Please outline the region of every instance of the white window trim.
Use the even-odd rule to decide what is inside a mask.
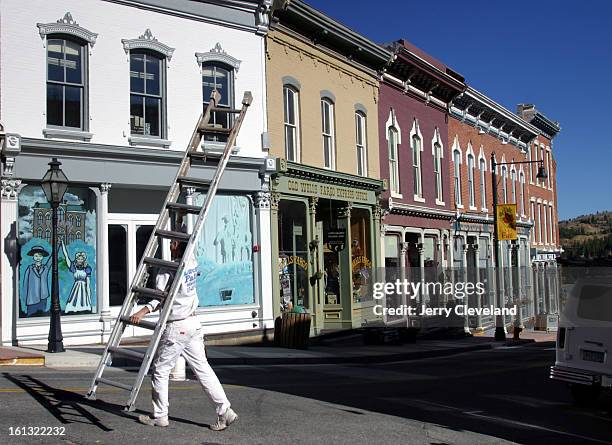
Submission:
[[[296,134],[295,147],[295,158],[294,162],[301,162],[300,125],[300,119],[299,112],[300,108],[299,104],[300,100],[300,95],[299,90],[294,85],[288,84],[283,84],[283,113],[287,104],[285,102],[285,89],[291,90],[294,94],[294,107],[295,123],[294,125]],[[287,125],[292,125],[286,123],[283,115],[283,131]],[[285,158],[287,158],[287,147],[286,140],[284,140],[285,144]],[[287,138],[286,137],[286,131],[284,131],[283,139]]]
[[[443,206],[445,205],[444,199],[443,182],[443,174],[442,161],[444,158],[444,146],[440,137],[439,128],[435,127],[434,131],[434,135],[432,139],[432,155],[434,158],[434,168],[436,161],[436,153],[435,146],[437,143],[440,148],[439,152],[440,156],[440,160],[439,165],[440,171],[438,172],[439,176],[439,184],[438,183],[438,178],[433,178],[437,183],[433,186],[437,188],[439,186],[440,194],[440,199],[436,194],[435,201],[436,205]]]
[[[512,198],[513,196],[514,203],[516,206],[516,216],[518,216],[518,195],[516,186],[518,181],[517,171],[515,166],[513,164],[510,170],[511,193]],[[514,162],[514,159],[511,161]]]
[[[420,152],[423,152],[424,148],[424,140],[421,132],[419,126],[417,119],[414,119],[412,128],[410,132],[410,142],[411,164],[412,170],[414,170],[413,159],[412,155],[413,147],[412,145],[414,136],[418,137],[420,141]],[[422,203],[426,202],[423,191],[423,181],[422,154],[418,152],[418,167],[419,171],[418,184],[417,183],[420,194],[414,194],[413,197],[414,201],[420,202]]]
[[[474,174],[476,157],[470,140],[468,144],[465,155],[467,174],[468,182],[467,180],[468,194],[468,206],[470,210],[477,210],[476,203],[476,189],[474,179],[475,179]],[[470,190],[470,184],[469,177],[470,179],[469,162],[469,157],[472,156],[472,190]],[[472,192],[474,206],[469,200],[470,196],[470,192]]]
[[[322,145],[324,158],[323,157],[324,164],[324,168],[328,170],[335,171],[336,169],[336,158],[337,154],[336,152],[337,146],[336,148],[335,109],[335,104],[332,98],[325,96],[320,98],[321,112],[322,110],[322,103],[325,102],[329,105],[330,114],[329,112],[330,121],[329,125],[330,129],[330,134],[329,134],[331,142],[330,150],[330,154],[331,158],[329,167],[325,166],[326,159],[325,158],[324,144]],[[324,141],[324,137],[323,128],[321,128],[322,141]]]
[[[460,171],[463,158],[462,150],[459,143],[457,135],[455,137],[452,149],[453,176],[453,189],[455,192],[455,206],[460,209],[464,208],[461,194],[462,190],[461,181],[461,171]],[[458,189],[459,190],[455,191],[455,177],[456,173],[455,164],[455,152],[459,153],[458,159],[459,159]]]
[[[478,161],[478,167],[480,172],[479,177],[481,198],[480,203],[481,207],[481,211],[488,213],[488,209],[486,205],[487,204],[486,195],[486,176],[485,172],[487,171],[487,161],[484,155],[483,145],[480,146]],[[483,200],[484,196],[484,202],[485,206],[482,206]],[[484,169],[481,169],[481,165],[484,165]],[[484,190],[482,189],[484,184]]]
[[[525,214],[526,207],[526,203],[525,199],[526,199],[525,175],[523,167],[521,166],[519,170],[519,182],[521,201],[521,216],[522,218],[526,218],[526,212]]]
[[[387,149],[389,145],[389,129],[393,128],[396,132],[397,136],[397,151],[396,155],[397,157],[396,161],[397,171],[397,192],[391,189],[390,194],[393,198],[403,199],[403,195],[400,193],[401,189],[401,184],[399,162],[399,147],[401,144],[401,129],[397,121],[395,111],[391,108],[388,118],[385,124],[385,137],[387,141]],[[389,171],[389,180],[391,183],[391,171]],[[391,184],[388,185],[391,187]]]
[[[363,158],[360,160],[358,156],[358,168],[359,166],[359,162],[363,162],[363,172],[362,176],[367,177],[368,175],[367,137],[367,114],[360,109],[356,109],[354,114],[355,116],[355,129],[356,141],[355,147],[357,151],[359,145],[357,142],[357,129],[358,131],[357,123],[358,119],[362,119],[362,145]],[[359,170],[359,168],[356,169]]]

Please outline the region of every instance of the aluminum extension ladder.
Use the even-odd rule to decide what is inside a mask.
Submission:
[[[87,395],[88,399],[95,400],[97,388],[100,383],[129,391],[130,395],[124,410],[133,411],[140,388],[153,360],[168,318],[175,296],[178,292],[186,260],[193,254],[199,233],[202,228],[223,174],[227,165],[238,133],[247,110],[252,101],[251,92],[245,92],[241,109],[231,109],[217,107],[220,95],[215,89],[211,95],[210,102],[198,121],[173,183],[168,193],[156,224],[146,247],[131,285],[115,323]],[[121,355],[141,360],[141,365],[135,381],[132,386],[102,377],[105,369],[111,366],[114,355]],[[133,325],[153,330],[148,347],[144,353],[120,347],[121,338],[127,325]],[[162,307],[158,321],[154,322],[142,320],[137,324],[130,322],[130,316],[139,299],[162,301]],[[176,261],[171,261],[155,258],[156,251],[161,247],[160,238],[183,241],[187,243],[182,257]],[[222,155],[213,155],[198,151],[202,138],[206,134],[228,136]],[[166,292],[146,287],[151,268],[174,272],[170,287]],[[190,186],[207,192],[202,207],[178,203],[181,188]],[[175,215],[189,213],[198,215],[191,234],[171,230],[171,214]],[[217,165],[216,170],[211,180],[204,180],[187,176],[192,164]],[[223,128],[209,123],[211,116],[214,112],[236,114],[236,119],[227,119],[234,124],[229,128]]]

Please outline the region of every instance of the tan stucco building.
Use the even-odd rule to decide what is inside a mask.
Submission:
[[[384,189],[379,172],[377,104],[380,72],[390,58],[391,53],[299,1],[294,1],[274,13],[275,20],[266,39],[266,79],[270,156],[277,158],[277,169],[272,178],[272,233],[274,304],[278,311],[291,305],[302,307],[313,316],[312,334],[326,329],[358,327],[373,320],[371,287],[380,255],[380,216],[379,194]]]

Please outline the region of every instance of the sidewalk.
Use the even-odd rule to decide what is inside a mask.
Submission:
[[[536,341],[552,341],[546,336],[539,336],[540,333],[525,333],[518,342],[512,341],[509,335],[507,342],[495,342],[491,337],[483,336],[444,340],[417,340],[415,344],[392,345],[364,345],[360,334],[352,334],[321,342],[305,350],[299,350],[260,345],[240,346],[207,346],[207,355],[212,365],[263,365],[361,363],[378,363],[448,356],[461,353],[529,343]],[[43,358],[45,366],[55,368],[96,368],[104,348],[102,345],[80,346],[69,347],[64,353],[47,353],[42,346],[23,348],[2,348],[4,360],[0,365],[14,365],[41,364]],[[130,358],[118,357],[114,360],[114,366],[125,367],[138,367],[140,362]],[[134,345],[127,348],[142,351],[146,347]],[[28,363],[25,358],[32,359],[37,357],[38,363]]]

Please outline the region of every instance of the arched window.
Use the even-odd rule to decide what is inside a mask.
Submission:
[[[461,154],[459,150],[454,150],[453,154],[454,180],[454,185],[455,203],[458,207],[462,205],[461,194],[461,179],[460,172],[461,158]]]
[[[328,169],[335,170],[336,166],[336,158],[334,118],[334,104],[329,98],[322,98],[321,101],[322,135],[323,143],[324,167]]]
[[[58,209],[57,213],[58,215],[58,222],[60,223],[64,221],[65,217],[65,208],[60,206]]]
[[[47,125],[53,127],[62,127],[80,130],[84,130],[87,119],[85,118],[87,97],[86,78],[87,74],[87,44],[79,38],[60,35],[47,36]]]
[[[357,174],[361,176],[367,176],[367,136],[366,117],[364,113],[358,110],[355,114],[356,149],[357,163]]]
[[[433,147],[434,149],[434,176],[435,184],[436,200],[440,202],[443,201],[442,182],[442,147],[439,142],[435,142]]]
[[[46,213],[46,218],[47,224],[50,224],[52,219],[52,212],[50,211]]]
[[[43,216],[42,212],[38,211],[37,217],[37,221],[39,225],[42,225],[43,223]]]
[[[392,192],[396,193],[400,193],[399,180],[398,157],[398,132],[393,126],[388,129],[388,150],[389,160],[390,182],[390,187]]]
[[[421,138],[417,135],[413,135],[411,141],[413,173],[413,192],[415,197],[423,198],[422,188],[421,163],[421,155],[422,143]]]
[[[77,215],[75,219],[76,219],[76,225],[77,227],[81,227],[81,216],[79,215]]]
[[[468,154],[467,160],[468,176],[469,204],[470,208],[475,208],[475,194],[474,171],[474,157],[472,154]]]
[[[480,158],[479,164],[480,170],[480,181],[481,203],[481,207],[482,209],[486,209],[486,178],[485,174],[486,168],[486,162],[484,158]]]
[[[284,127],[285,149],[285,158],[289,161],[299,162],[300,158],[299,135],[299,93],[297,89],[289,85],[285,85],[283,88],[284,114]]]
[[[51,239],[51,233],[50,229],[46,229],[45,232],[45,239],[50,241]]]
[[[42,228],[39,227],[37,230],[37,238],[42,238]]]
[[[515,204],[519,204],[517,202],[516,183],[516,170],[512,168],[511,173],[512,193],[512,199],[511,203]],[[518,212],[518,208],[517,206],[517,210]]]
[[[507,191],[507,170],[506,166],[502,166],[501,170],[502,182],[502,190],[503,202],[505,203],[509,202],[507,200],[508,196]]]
[[[521,179],[519,180],[520,184],[520,209],[521,215],[525,216],[525,176],[522,170],[519,177]]]

